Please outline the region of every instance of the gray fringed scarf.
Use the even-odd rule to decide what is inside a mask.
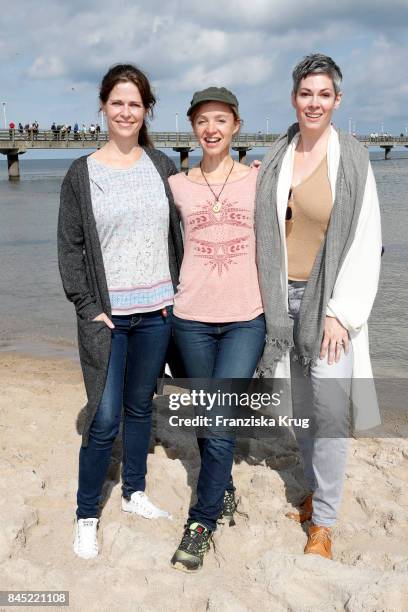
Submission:
[[[327,303],[331,297],[338,273],[353,241],[362,205],[369,162],[368,151],[352,136],[339,132],[340,158],[336,186],[336,195],[325,239],[316,257],[301,303],[299,324],[295,336],[285,300],[285,292],[281,285],[281,272],[283,268],[281,242],[286,237],[280,235],[277,211],[277,185],[283,159],[288,146],[299,129],[298,124],[294,124],[274,144],[271,150],[265,157],[258,176],[255,218],[258,274],[265,315],[267,334],[265,349],[259,365],[259,373],[264,376],[272,376],[276,363],[289,350],[295,346],[295,355],[306,369],[318,358],[323,334]]]

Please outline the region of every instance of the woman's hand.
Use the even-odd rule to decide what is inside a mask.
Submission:
[[[262,162],[260,160],[256,159],[252,161],[250,165],[250,168],[254,168],[259,169],[261,165]]]
[[[110,329],[114,329],[115,327],[115,325],[113,323],[105,313],[101,313],[101,314],[94,318],[93,321],[103,321]]]
[[[320,359],[324,359],[327,353],[327,361],[330,366],[335,362],[339,363],[343,346],[345,354],[348,354],[349,346],[349,338],[347,330],[336,318],[332,317],[326,316],[325,320],[323,340],[322,341],[320,353]]]

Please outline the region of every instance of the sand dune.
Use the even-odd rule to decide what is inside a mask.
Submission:
[[[77,479],[77,460],[80,441],[75,425],[79,410],[85,399],[79,367],[71,362],[4,354],[0,357],[1,405],[1,477],[0,569],[2,589],[69,590],[71,610],[142,611],[259,611],[327,612],[345,610],[349,612],[374,611],[400,612],[408,609],[408,442],[404,439],[369,439],[353,440],[348,466],[341,516],[335,531],[334,562],[302,553],[306,538],[304,528],[285,518],[284,514],[303,493],[300,461],[295,444],[290,437],[274,442],[240,442],[234,469],[234,477],[241,503],[236,527],[221,526],[214,536],[214,547],[206,557],[204,570],[193,576],[171,570],[169,560],[180,538],[198,468],[198,455],[193,437],[183,436],[162,436],[162,444],[155,443],[149,456],[148,493],[153,501],[171,512],[175,519],[152,522],[120,512],[120,485],[118,481],[120,449],[117,443],[105,490],[106,498],[99,532],[102,554],[94,561],[78,560],[71,551]]]

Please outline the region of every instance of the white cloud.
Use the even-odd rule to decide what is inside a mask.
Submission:
[[[405,68],[408,64],[408,47],[388,40],[381,36],[371,45],[369,52],[360,50],[354,56],[353,68],[350,72],[348,81],[345,86],[347,107],[351,109],[357,109],[360,120],[371,123],[378,131],[378,125],[383,121],[391,120],[398,121],[401,126],[406,124],[408,117],[406,109],[406,102],[408,95],[408,85],[405,78],[406,70]]]
[[[176,88],[180,90],[191,91],[203,88],[209,85],[226,86],[231,88],[245,84],[247,86],[254,86],[269,81],[272,73],[272,66],[271,61],[260,56],[255,56],[242,59],[240,62],[233,61],[227,62],[217,68],[206,70],[205,66],[199,65],[187,71],[180,80],[173,84],[173,89]]]
[[[292,115],[288,101],[291,71],[295,63],[308,52],[320,51],[332,55],[343,69],[345,96],[339,116],[356,115],[356,120],[369,123],[380,115],[399,122],[406,111],[406,88],[403,71],[408,62],[408,46],[406,34],[408,15],[408,0],[338,0],[335,4],[324,0],[170,0],[152,0],[148,3],[134,0],[116,0],[115,4],[106,0],[37,0],[35,7],[30,0],[22,0],[9,6],[0,25],[0,49],[7,71],[13,67],[9,89],[21,82],[26,87],[40,87],[42,79],[60,84],[53,93],[56,102],[67,91],[73,91],[88,105],[95,102],[97,85],[106,69],[115,62],[130,61],[140,65],[149,75],[157,89],[161,103],[161,115],[165,117],[187,100],[192,92],[211,83],[229,86],[248,102],[248,116],[263,116],[273,108],[276,121],[285,121]],[[35,96],[30,95],[31,104],[35,104]]]
[[[30,68],[28,69],[27,74],[31,79],[47,79],[60,78],[65,75],[65,66],[63,61],[61,58],[54,56],[51,57],[40,55],[36,59]]]
[[[357,0],[338,0],[334,3],[323,0],[225,0],[221,3],[217,0],[208,0],[204,3],[181,0],[178,5],[180,11],[205,23],[209,21],[213,23],[217,22],[225,28],[250,27],[267,30],[276,33],[293,28],[299,28],[319,31],[322,27],[334,21],[338,22],[343,21],[365,27],[382,29],[389,28],[404,28],[408,15],[408,5],[406,0]]]

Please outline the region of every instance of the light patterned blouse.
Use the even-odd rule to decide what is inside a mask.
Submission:
[[[126,169],[116,169],[99,162],[91,156],[87,158],[91,191],[92,205],[100,241],[112,310],[112,314],[116,315],[155,311],[173,303],[173,288],[169,269],[168,256],[169,206],[162,179],[145,151],[133,166]]]

